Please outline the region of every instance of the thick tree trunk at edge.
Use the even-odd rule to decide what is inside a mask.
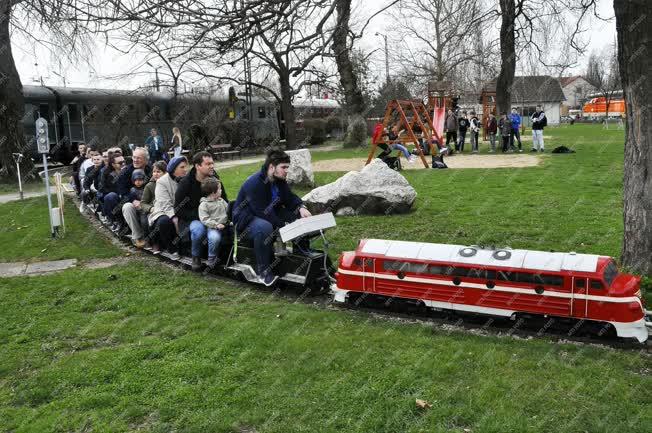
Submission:
[[[626,123],[626,138],[624,156],[624,236],[622,256],[622,264],[629,269],[648,275],[652,274],[652,114],[650,106],[652,99],[651,61],[652,51],[650,44],[652,37],[652,2],[648,0],[614,0],[614,6],[618,38],[618,59],[627,112]]]
[[[359,115],[364,116],[366,109],[363,96],[357,82],[357,79],[349,53],[347,41],[349,30],[349,24],[351,4],[351,0],[336,0],[336,5],[338,25],[335,27],[332,46],[340,78],[340,82],[344,91],[346,111],[348,115]]]
[[[496,100],[498,112],[509,112],[511,108],[511,95],[515,72],[516,64],[515,41],[515,35],[514,26],[516,15],[515,0],[500,0],[501,18],[500,42],[501,60],[501,66],[496,85]]]
[[[1,175],[10,179],[16,179],[16,166],[11,153],[23,153],[24,157],[21,166],[21,177],[26,178],[34,176],[34,166],[30,158],[30,151],[25,142],[22,121],[24,113],[24,100],[22,92],[22,86],[19,75],[16,69],[11,47],[9,24],[11,13],[11,0],[0,0],[0,50],[2,50],[2,61],[0,61],[0,161]]]

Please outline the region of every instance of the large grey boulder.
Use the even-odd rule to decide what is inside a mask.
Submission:
[[[415,190],[401,174],[391,169],[379,159],[374,159],[370,164],[366,166],[359,172],[353,171],[346,174],[334,182],[314,189],[303,197],[303,201],[312,213],[334,212],[347,207],[353,208],[356,214],[369,214],[373,215],[403,213],[407,212],[411,209],[417,194]],[[345,209],[341,214],[350,215],[352,211]]]
[[[301,149],[297,150],[285,151],[289,155],[291,161],[286,180],[288,184],[313,187],[314,185],[314,175],[311,162],[311,155],[308,149]]]

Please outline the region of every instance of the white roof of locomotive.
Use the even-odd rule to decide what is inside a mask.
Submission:
[[[521,250],[503,249],[512,253],[509,258],[501,260],[493,257],[494,252],[499,250],[485,249],[475,246],[470,246],[415,242],[368,239],[361,251],[363,253],[384,255],[391,258],[460,263],[474,265],[519,268],[546,271],[564,271],[593,272],[597,271],[598,255]],[[466,248],[472,248],[476,250],[475,254],[467,257],[459,253]]]

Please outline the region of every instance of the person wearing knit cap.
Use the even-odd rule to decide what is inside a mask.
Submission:
[[[169,161],[167,165],[167,173],[173,176],[175,171],[179,165],[183,162],[187,163],[187,158],[184,156],[176,156]],[[181,176],[181,177],[185,176],[185,173]]]
[[[125,199],[126,201],[122,207],[122,213],[125,220],[131,231],[132,243],[138,248],[142,248],[145,246],[144,233],[140,220],[141,209],[140,204],[147,178],[145,171],[141,169],[135,169],[131,175],[131,179],[133,185]]]

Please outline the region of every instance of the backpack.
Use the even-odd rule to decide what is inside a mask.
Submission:
[[[547,118],[544,113],[544,116],[542,120],[541,121],[541,125],[542,127],[546,127],[547,125]]]
[[[401,162],[399,157],[386,156],[381,158],[379,155],[379,158],[388,165],[389,168],[396,171],[401,171],[402,169]]]

